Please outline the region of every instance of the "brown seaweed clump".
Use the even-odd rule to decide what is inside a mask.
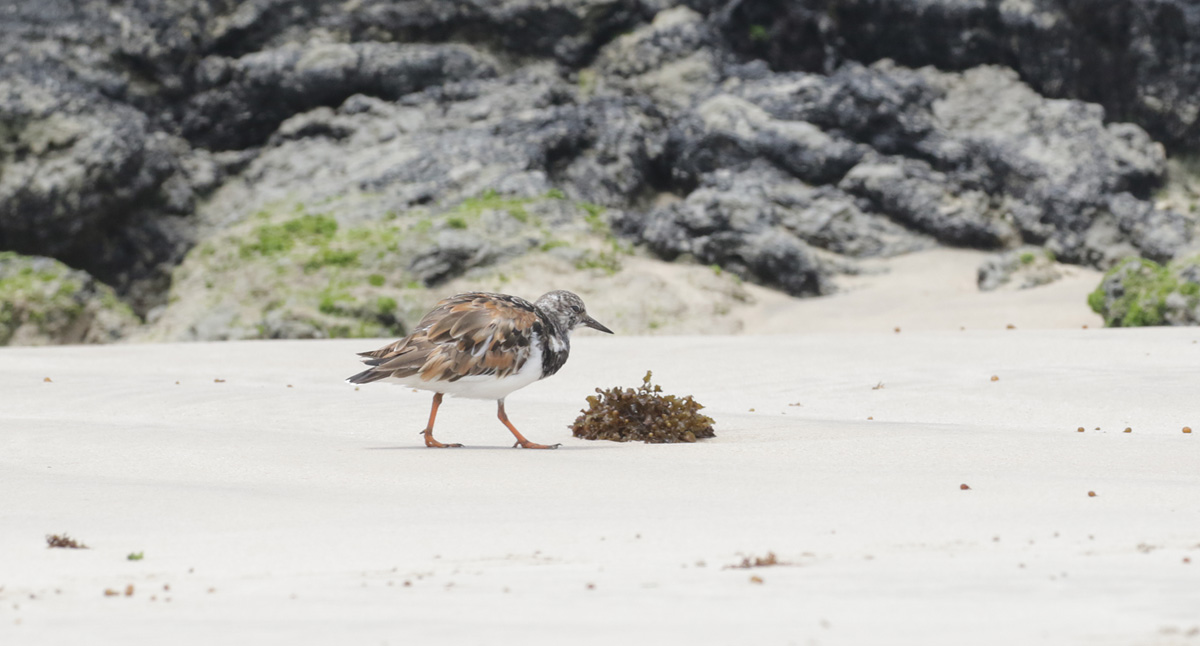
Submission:
[[[48,548],[88,549],[87,546],[65,534],[61,535],[54,534],[45,536]]]
[[[574,436],[589,440],[640,441],[648,443],[669,443],[694,442],[698,439],[715,437],[712,419],[698,412],[704,407],[689,396],[662,395],[661,386],[651,384],[652,372],[648,371],[637,389],[616,387],[604,390],[596,388],[597,395],[587,397],[588,406],[571,426]]]

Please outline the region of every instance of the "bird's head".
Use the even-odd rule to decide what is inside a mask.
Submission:
[[[535,307],[555,319],[564,330],[569,331],[581,325],[607,333],[612,334],[611,330],[588,315],[582,299],[574,293],[563,290],[557,290],[546,293],[536,300]]]

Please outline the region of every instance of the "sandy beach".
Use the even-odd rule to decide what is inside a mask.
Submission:
[[[426,450],[418,434],[428,413],[428,395],[382,384],[357,389],[339,380],[357,369],[353,352],[376,346],[372,340],[0,349],[0,490],[4,491],[0,543],[0,643],[358,643],[1153,644],[1200,644],[1200,436],[1195,394],[1200,378],[1200,330],[995,329],[702,337],[604,337],[580,333],[564,372],[510,396],[507,412],[531,441],[563,443],[560,451],[515,451],[490,402],[449,399],[438,418],[438,438],[468,445],[460,450]],[[648,368],[667,392],[694,395],[716,421],[717,438],[692,445],[619,444],[575,439],[567,429],[594,386],[635,385]],[[47,549],[44,536],[64,532],[90,546],[87,550]],[[779,565],[743,569],[736,566],[772,555]]]
[[[0,0],[0,646],[880,646],[1200,646],[1200,0],[359,0],[327,3],[266,0]],[[598,388],[638,388],[648,370],[666,395],[695,397],[717,434],[688,445],[576,439],[569,429]],[[434,399],[415,378],[506,401],[444,399],[432,435],[423,437]],[[640,416],[671,420],[677,437],[708,433],[639,403]],[[357,355],[390,345],[368,369]],[[468,295],[495,291],[531,301]]]

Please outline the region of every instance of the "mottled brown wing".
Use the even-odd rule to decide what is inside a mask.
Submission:
[[[456,381],[466,376],[483,375],[506,376],[519,371],[530,355],[532,335],[541,333],[542,324],[532,304],[513,296],[485,293],[469,293],[450,297],[440,302],[418,324],[417,328],[407,337],[374,351],[362,353],[365,363],[374,367],[349,379],[354,383],[366,383],[390,377],[402,378],[417,375],[426,381]]]

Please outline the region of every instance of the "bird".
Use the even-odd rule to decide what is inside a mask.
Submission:
[[[542,295],[533,303],[516,296],[486,292],[463,293],[443,299],[421,319],[410,335],[376,350],[357,353],[369,368],[346,379],[349,383],[358,384],[386,381],[434,393],[428,424],[423,431],[425,446],[433,448],[455,448],[463,445],[438,442],[433,436],[434,423],[444,395],[468,398],[497,400],[497,417],[516,438],[515,446],[530,449],[554,449],[560,446],[538,444],[527,440],[509,420],[505,410],[505,398],[514,391],[555,374],[563,367],[570,353],[570,333],[581,325],[612,335],[611,330],[588,315],[582,299],[571,291],[555,290]]]

